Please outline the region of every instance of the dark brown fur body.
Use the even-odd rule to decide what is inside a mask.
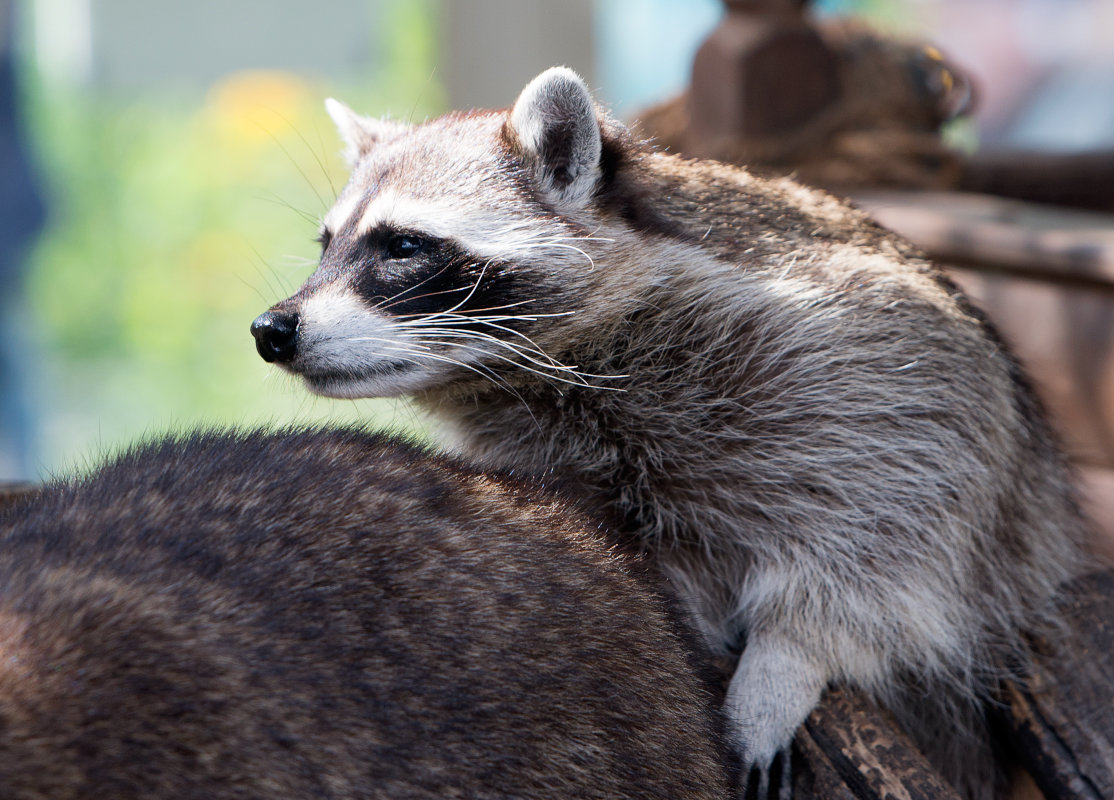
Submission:
[[[7,800],[83,798],[724,798],[726,789],[715,718],[673,613],[632,560],[616,554],[601,533],[564,503],[533,486],[487,475],[380,436],[324,432],[198,434],[139,447],[80,481],[57,484],[0,515],[0,793]]]

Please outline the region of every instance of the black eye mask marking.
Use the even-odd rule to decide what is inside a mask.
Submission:
[[[536,289],[530,288],[510,263],[474,256],[451,239],[442,239],[422,232],[383,225],[358,236],[348,228],[334,234],[324,227],[318,239],[326,250],[318,269],[305,286],[311,287],[344,278],[370,309],[391,317],[413,320],[431,315],[452,314],[452,327],[492,331],[491,324],[466,317],[513,317],[497,324],[517,329],[527,322],[513,319],[515,315],[543,312]]]

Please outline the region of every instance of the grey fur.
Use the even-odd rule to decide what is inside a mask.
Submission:
[[[1019,368],[978,311],[928,262],[848,205],[784,179],[764,180],[723,164],[679,159],[644,147],[598,109],[582,109],[574,130],[598,125],[602,145],[594,190],[555,203],[524,140],[560,139],[543,113],[519,114],[532,97],[567,91],[564,70],[537,78],[513,111],[451,116],[416,127],[360,161],[326,224],[333,236],[319,268],[298,293],[272,310],[298,320],[296,339],[279,362],[319,393],[343,396],[408,392],[445,423],[447,438],[486,463],[560,477],[642,545],[689,598],[710,643],[723,653],[747,642],[727,700],[745,763],[767,765],[832,681],[862,687],[889,708],[967,798],[986,798],[1003,789],[985,723],[985,706],[1028,631],[1048,623],[1047,601],[1080,564],[1084,529],[1064,462]],[[374,245],[393,230],[425,232],[438,246],[405,262],[391,259]],[[412,305],[428,291],[428,275],[459,281],[440,310]],[[462,255],[436,262],[447,241]]]
[[[601,139],[594,104],[586,87],[576,74],[566,68],[555,68],[539,76],[525,88],[511,111],[510,126],[518,138],[517,144],[525,162],[532,168],[535,183],[550,203],[559,207],[581,208],[597,185],[600,172]]]

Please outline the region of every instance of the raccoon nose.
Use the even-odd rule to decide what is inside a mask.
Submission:
[[[261,357],[268,362],[290,362],[296,353],[296,335],[299,319],[297,314],[269,311],[256,318],[251,325],[251,332],[256,341],[256,348]]]

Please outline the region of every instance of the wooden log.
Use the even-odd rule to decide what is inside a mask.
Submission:
[[[1051,280],[1114,286],[1114,215],[1041,205],[983,195],[953,192],[864,191],[855,193],[851,199],[885,226],[905,236],[935,258],[943,262],[1025,274]]]
[[[1034,668],[1026,683],[1008,686],[1007,736],[1046,797],[1067,800],[1097,800],[1114,797],[1114,571],[1103,571],[1082,579],[1069,586],[1063,601],[1070,625],[1055,646],[1044,640],[1034,643]]]
[[[852,798],[856,800],[958,800],[958,795],[935,771],[923,755],[889,715],[860,692],[839,689],[827,692],[821,704],[814,710],[797,736],[795,743],[795,798],[820,800]]]
[[[1055,153],[997,149],[983,149],[964,159],[957,187],[965,191],[1010,197],[1040,203],[1114,211],[1114,150],[1100,150],[1077,153]]]
[[[1097,800],[1114,797],[1114,570],[1104,570],[1066,585],[1061,602],[1067,622],[1054,640],[1039,640],[1033,643],[1032,663],[1024,678],[1006,684],[998,727],[1003,731],[1003,746],[1024,769],[1016,783],[1015,797],[1033,797],[1038,789],[1049,800]],[[904,798],[911,800],[955,800],[956,792],[941,779],[894,721],[860,692],[846,690],[829,691],[798,734],[794,747],[795,797],[808,799],[865,800]]]

